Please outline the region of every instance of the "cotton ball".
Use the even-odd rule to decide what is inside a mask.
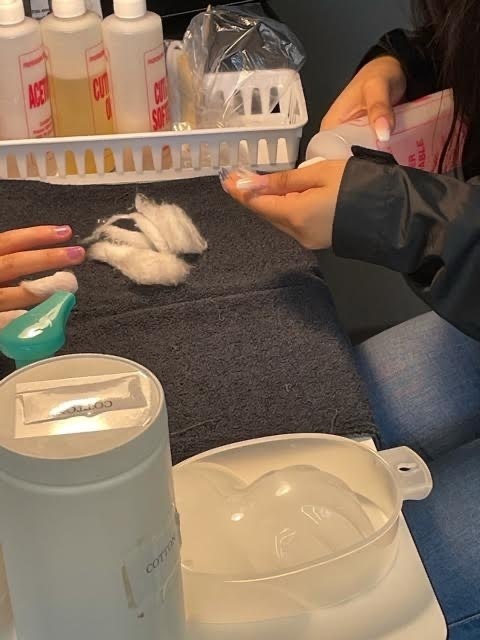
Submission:
[[[151,249],[153,245],[144,234],[137,231],[132,231],[118,227],[114,225],[109,225],[103,227],[101,235],[103,238],[117,244],[122,244],[140,249]]]
[[[162,250],[166,250],[176,254],[202,254],[207,248],[207,243],[203,238],[185,211],[175,204],[158,204],[138,193],[135,202],[136,209],[156,228],[162,240]],[[151,238],[156,247],[155,241]],[[148,234],[143,228],[144,233]]]
[[[160,208],[157,220],[157,226],[163,233],[170,251],[179,254],[201,254],[206,251],[208,245],[184,210],[174,204],[164,204]]]
[[[122,220],[131,220],[135,221],[131,214],[117,214],[112,216],[98,226],[90,236],[83,240],[83,244],[87,245],[103,239],[107,239],[113,242],[143,249],[151,249],[153,245],[143,233],[136,231],[132,231],[118,227],[115,223]]]
[[[186,281],[190,268],[186,263],[173,254],[154,252],[156,251],[138,249],[122,245],[117,245],[106,242],[100,242],[91,246],[87,254],[90,259],[106,263],[115,268],[137,284],[150,285],[158,284],[168,286],[174,286]]]
[[[76,293],[78,289],[78,283],[74,274],[67,271],[62,271],[50,276],[35,280],[27,280],[22,282],[21,286],[34,295],[40,298],[46,298],[59,291],[67,291],[72,293]]]
[[[101,221],[101,222],[94,230],[91,235],[86,238],[82,241],[82,244],[87,245],[92,243],[101,239],[104,228],[105,228],[119,220],[125,219],[129,217],[128,214],[116,214],[105,220]]]
[[[153,223],[140,213],[137,212],[132,214],[132,218],[142,233],[155,249],[160,252],[168,252],[168,245],[166,240],[163,235],[154,223]]]

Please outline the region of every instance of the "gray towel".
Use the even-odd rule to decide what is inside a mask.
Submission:
[[[351,348],[338,324],[330,295],[316,267],[315,257],[246,212],[221,191],[216,178],[143,185],[141,191],[154,198],[174,202],[185,208],[209,243],[209,252],[197,262],[187,282],[177,289],[135,286],[108,266],[90,263],[77,270],[80,286],[78,306],[70,321],[67,352],[103,352],[130,358],[146,366],[158,376],[166,390],[173,457],[176,462],[207,449],[240,440],[281,433],[318,431],[348,435],[377,435],[368,404],[353,362]],[[81,237],[89,233],[98,219],[131,208],[137,187],[132,185],[77,187],[54,187],[36,183],[0,183],[0,230],[32,224],[70,223]]]

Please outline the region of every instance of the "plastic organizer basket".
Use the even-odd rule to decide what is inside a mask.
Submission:
[[[240,106],[237,119],[239,126],[234,128],[203,129],[187,131],[120,135],[38,139],[0,142],[0,178],[35,179],[64,183],[110,183],[132,181],[153,181],[189,178],[216,174],[220,166],[234,166],[240,163],[259,170],[272,171],[293,168],[296,164],[302,130],[308,119],[304,94],[299,74],[290,70],[274,70],[254,72],[235,97]],[[229,97],[238,80],[238,73],[222,73],[214,80],[217,91]],[[269,112],[272,91],[280,96],[279,106],[273,113]],[[67,166],[71,167],[74,157],[76,169],[69,174]],[[95,172],[86,173],[86,166],[95,167]],[[288,81],[288,90],[282,90]]]

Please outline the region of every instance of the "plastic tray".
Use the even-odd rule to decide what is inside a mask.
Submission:
[[[291,70],[256,71],[239,94],[244,114],[239,119],[239,126],[235,128],[203,129],[190,131],[43,139],[0,142],[0,179],[35,179],[64,183],[107,183],[169,180],[204,176],[216,174],[220,166],[234,166],[241,162],[259,170],[272,171],[293,168],[298,158],[299,144],[303,129],[308,119],[304,93],[299,75]],[[235,73],[222,73],[215,85],[228,96],[237,81]],[[268,113],[271,92],[277,92],[281,97],[278,112]],[[75,157],[76,171],[67,175],[66,162],[67,151]],[[106,172],[104,160],[112,155],[114,159],[114,169]],[[87,159],[90,163],[93,156],[97,173],[86,173]],[[293,79],[289,89],[282,94],[279,89]]]

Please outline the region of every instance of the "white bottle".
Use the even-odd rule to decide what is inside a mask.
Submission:
[[[52,13],[41,21],[41,29],[47,57],[47,68],[51,87],[56,135],[61,136],[77,136],[113,133],[113,117],[110,93],[110,85],[104,48],[102,40],[101,21],[98,15],[86,10],[85,0],[52,0]]]
[[[22,139],[52,136],[54,133],[44,52],[42,46],[39,24],[34,20],[25,16],[22,0],[0,0],[0,139]]]
[[[425,97],[417,101],[401,105],[395,108],[396,126],[389,142],[379,142],[366,117],[341,125],[331,130],[321,131],[313,137],[307,149],[307,161],[317,158],[328,159],[345,159],[351,156],[351,146],[356,145],[391,153],[399,164],[429,171],[437,171],[439,167],[439,160],[450,131],[453,119],[454,105],[452,91],[445,91]],[[448,153],[444,162],[443,171],[449,171],[455,168],[458,163],[457,158],[453,153]]]
[[[147,11],[145,0],[114,0],[114,13],[103,21],[103,31],[112,82],[112,90],[114,101],[115,126],[117,133],[132,133],[164,130],[169,127],[168,100],[168,93],[162,21],[160,16]]]

